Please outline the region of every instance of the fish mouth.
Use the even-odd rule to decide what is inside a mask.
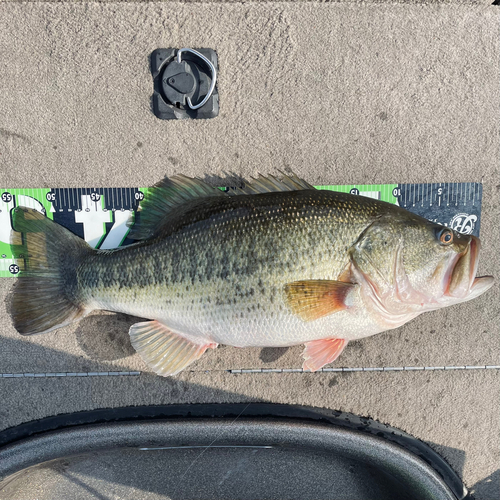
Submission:
[[[489,276],[479,277],[476,278],[476,274],[479,260],[480,241],[476,236],[471,236],[468,246],[462,253],[458,254],[450,266],[444,278],[445,290],[445,296],[461,299],[470,298],[471,293],[475,297],[483,293],[493,285],[493,277]]]

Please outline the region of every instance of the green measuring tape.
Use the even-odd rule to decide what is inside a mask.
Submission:
[[[36,209],[84,239],[94,248],[109,249],[132,243],[127,237],[129,229],[126,224],[130,216],[137,208],[147,194],[148,188],[42,188],[40,189],[0,189],[0,277],[15,277],[22,269],[24,259],[13,257],[20,254],[10,243],[12,224],[12,211],[15,207],[22,206]],[[316,186],[316,188],[367,196],[400,206],[416,214],[464,233],[479,236],[482,193],[482,185],[478,183],[434,183],[428,184],[341,185]]]

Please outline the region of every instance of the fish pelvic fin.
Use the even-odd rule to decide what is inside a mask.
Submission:
[[[156,320],[134,324],[130,329],[129,333],[132,345],[149,367],[157,374],[161,376],[171,376],[176,374],[184,369],[190,364],[201,357],[207,348],[216,348],[218,344],[209,342],[197,344],[169,330],[166,326]]]
[[[86,256],[95,251],[83,240],[34,209],[17,206],[12,212],[13,231],[11,233],[11,241],[16,257],[24,262],[24,267],[21,271],[11,301],[11,314],[14,326],[19,333],[26,335],[48,332],[69,324],[83,317],[90,311],[79,296],[77,280],[77,267]]]
[[[140,206],[137,215],[131,217],[127,223],[131,229],[127,237],[137,240],[144,240],[157,235],[161,233],[172,218],[179,214],[179,210],[185,210],[191,203],[196,202],[204,198],[219,197],[224,197],[228,195],[217,188],[211,186],[199,179],[187,177],[183,175],[178,175],[171,178],[165,178],[150,189]]]
[[[333,362],[341,353],[346,346],[348,341],[344,339],[333,338],[331,339],[325,339],[312,341],[305,344],[305,349],[302,355],[304,359],[304,362],[302,368],[314,372],[320,369],[325,365]]]
[[[346,301],[347,295],[358,285],[346,282],[330,280],[303,280],[285,284],[285,294],[288,305],[294,314],[298,315],[305,321],[312,321],[345,309],[347,308]]]

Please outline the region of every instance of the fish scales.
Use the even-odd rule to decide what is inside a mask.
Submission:
[[[200,180],[179,176],[159,182],[141,203],[141,211],[128,236],[138,243],[116,250],[94,250],[73,234],[33,209],[16,207],[13,211],[13,225],[23,236],[25,266],[12,299],[12,314],[15,327],[21,334],[44,333],[78,320],[97,308],[121,312],[150,319],[130,326],[130,342],[155,373],[165,376],[176,374],[219,343],[240,347],[251,346],[269,347],[305,344],[303,369],[314,371],[335,360],[350,341],[399,327],[420,314],[476,298],[493,286],[493,277],[476,277],[480,240],[474,236],[464,235],[384,202],[343,193],[317,190],[292,174],[279,180],[272,176],[258,178],[231,193],[223,193]],[[13,232],[12,241],[19,245],[19,233]]]
[[[149,318],[153,312],[174,330],[207,334],[215,341],[229,340],[244,345],[262,342],[262,336],[268,339],[279,335],[285,343],[285,328],[296,320],[287,309],[283,299],[283,288],[286,283],[301,279],[336,279],[348,262],[347,251],[363,230],[380,211],[380,207],[369,200],[326,191],[297,191],[281,193],[272,193],[251,197],[244,196],[217,198],[194,207],[171,225],[160,237],[117,250],[101,252],[91,256],[79,267],[78,280],[85,300],[92,302],[95,308],[127,313]],[[232,338],[244,324],[252,338],[245,340]],[[296,342],[303,341],[304,332],[298,329]],[[249,326],[262,331],[249,332]]]

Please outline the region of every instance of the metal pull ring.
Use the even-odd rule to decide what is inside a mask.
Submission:
[[[190,97],[187,97],[187,103],[189,107],[193,110],[198,109],[205,105],[211,96],[215,88],[217,75],[216,70],[214,66],[209,59],[202,54],[192,49],[188,48],[183,48],[178,50],[177,55],[177,62],[180,63],[182,58],[182,53],[187,52],[191,53],[197,56],[201,59],[207,64],[210,69],[211,73],[211,79],[212,81],[208,93],[202,101],[196,105],[192,104]]]

